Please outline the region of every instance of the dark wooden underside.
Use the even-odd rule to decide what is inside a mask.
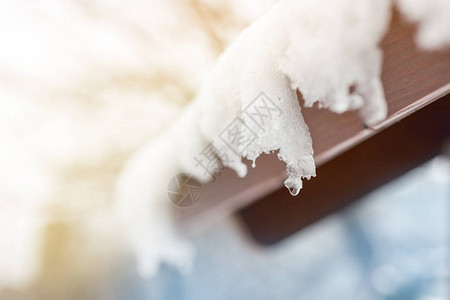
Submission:
[[[390,181],[439,154],[443,149],[446,139],[450,138],[450,97],[447,96],[413,114],[318,168],[316,177],[304,182],[304,186],[298,197],[291,197],[287,189],[281,189],[241,210],[239,214],[239,218],[256,241],[265,245],[275,243],[353,202],[378,187]]]

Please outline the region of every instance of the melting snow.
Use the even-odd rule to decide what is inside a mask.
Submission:
[[[183,266],[191,254],[189,247],[174,231],[161,233],[152,231],[152,221],[170,219],[169,209],[161,204],[165,197],[165,188],[171,177],[180,172],[192,173],[201,181],[209,181],[210,175],[197,165],[193,157],[202,151],[210,142],[214,142],[217,160],[226,157],[233,162],[226,164],[236,171],[239,176],[246,176],[246,167],[241,161],[241,156],[254,161],[261,153],[279,150],[278,157],[286,163],[288,177],[284,183],[295,196],[302,187],[302,178],[309,178],[315,175],[312,143],[308,128],[303,119],[296,91],[300,91],[307,107],[316,103],[337,113],[356,109],[366,124],[374,124],[386,118],[387,110],[381,79],[382,54],[379,45],[390,23],[392,1],[388,0],[373,1],[369,0],[308,0],[298,1],[282,0],[243,32],[220,57],[206,82],[195,99],[163,138],[148,145],[133,159],[122,175],[117,194],[125,222],[137,251],[143,274],[154,274],[161,259]],[[448,23],[450,5],[448,1],[397,0],[397,4],[409,19],[419,23],[417,39],[419,46],[430,49],[448,44],[450,36]],[[274,116],[261,128],[255,127],[245,110],[262,91],[283,113]],[[255,138],[253,142],[240,148],[237,154],[219,137],[230,124],[235,124],[243,135],[243,140]],[[170,240],[176,242],[163,244],[150,241],[150,232],[166,241]]]
[[[287,164],[287,177],[285,184],[294,195],[300,191],[303,179],[315,176],[312,141],[297,98],[297,90],[301,93],[306,106],[318,105],[338,113],[356,109],[365,123],[374,124],[384,119],[387,111],[380,77],[382,58],[379,44],[389,26],[391,7],[394,3],[408,20],[418,23],[416,42],[423,49],[436,49],[450,45],[450,2],[445,0],[282,0],[240,34],[220,57],[197,95],[167,132],[142,147],[126,164],[116,186],[117,213],[122,221],[125,234],[137,256],[141,274],[153,275],[162,261],[176,265],[183,269],[188,268],[193,254],[192,248],[175,227],[166,193],[167,184],[173,176],[182,172],[193,173],[202,183],[211,180],[211,175],[200,167],[195,157],[213,142],[215,154],[213,163],[228,165],[240,176],[245,176],[247,171],[242,158],[255,161],[260,154],[278,150],[278,157]],[[38,267],[38,238],[42,233],[43,222],[42,208],[58,189],[58,183],[53,182],[56,166],[79,165],[98,166],[99,178],[113,178],[117,173],[102,176],[112,160],[104,159],[114,151],[128,154],[144,137],[155,136],[151,122],[159,115],[161,124],[167,124],[175,114],[165,112],[153,104],[170,99],[183,102],[185,94],[170,86],[165,90],[146,92],[147,82],[132,89],[120,70],[133,70],[147,78],[154,73],[147,73],[147,59],[152,60],[156,69],[170,65],[169,79],[181,80],[186,91],[196,90],[216,56],[210,51],[203,51],[210,43],[196,30],[187,30],[174,37],[169,34],[187,22],[185,11],[188,4],[177,1],[138,1],[125,7],[111,5],[110,10],[94,9],[90,12],[102,16],[97,19],[80,14],[68,3],[50,7],[37,3],[26,17],[17,17],[12,6],[3,20],[7,26],[0,33],[6,42],[0,51],[5,77],[15,84],[16,73],[24,77],[18,84],[20,97],[1,90],[3,115],[0,133],[5,150],[3,160],[9,168],[4,168],[0,199],[2,205],[13,199],[24,204],[20,211],[10,215],[11,209],[5,210],[4,217],[9,214],[8,224],[25,215],[29,222],[22,222],[19,234],[6,226],[0,233],[4,259],[0,261],[0,279],[19,285],[33,277]],[[98,114],[83,104],[61,101],[54,105],[38,100],[52,91],[58,99],[80,91],[84,85],[73,82],[92,82],[93,94],[101,82],[104,86],[95,103]],[[82,190],[76,183],[60,192],[64,200],[74,194],[86,199],[109,197],[108,182],[92,185],[102,189],[101,193],[91,193],[91,189]],[[240,19],[248,20],[261,13],[262,1],[245,1],[253,9],[235,9],[243,14]],[[148,48],[135,49],[139,37],[146,37],[148,32],[153,38]],[[105,80],[103,68],[120,69],[118,76]],[[226,41],[234,35],[234,29],[227,30],[225,21],[219,26],[224,31],[221,37]],[[23,95],[33,100],[22,104],[10,105]],[[126,17],[108,20],[108,11],[114,16],[123,11]],[[146,29],[131,35],[135,22]],[[108,118],[103,118],[101,108],[106,107]],[[149,17],[148,11],[157,11],[159,16]],[[233,8],[243,5],[240,1],[233,1]],[[239,141],[250,141],[243,143],[230,141],[231,136]],[[21,269],[13,274],[11,270],[18,265]],[[22,186],[31,187],[31,192],[23,191]],[[53,24],[47,16],[58,17]],[[129,118],[138,122],[127,126]],[[7,249],[19,248],[13,255]],[[16,150],[23,148],[29,151],[24,154]],[[173,39],[177,41],[177,47],[171,47]],[[9,136],[11,132],[25,133],[17,135]],[[84,179],[90,187],[90,177]],[[127,87],[122,90],[118,82]]]

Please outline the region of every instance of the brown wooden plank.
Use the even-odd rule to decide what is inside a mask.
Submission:
[[[392,25],[382,44],[385,55],[382,77],[388,106],[389,116],[387,120],[372,128],[364,128],[363,124],[355,112],[348,112],[338,115],[325,110],[320,110],[316,108],[301,108],[312,135],[316,164],[320,166],[342,153],[350,149],[401,119],[448,93],[450,89],[450,51],[429,53],[417,50],[414,45],[413,39],[414,27],[400,21],[398,15],[394,14]],[[264,155],[257,160],[257,169],[249,169],[249,173],[245,179],[238,178],[232,171],[226,170],[217,179],[215,183],[204,187],[202,196],[197,205],[187,209],[174,209],[178,219],[186,225],[212,221],[248,204],[280,188],[285,177],[284,165],[273,155]],[[301,201],[301,195],[293,201]]]

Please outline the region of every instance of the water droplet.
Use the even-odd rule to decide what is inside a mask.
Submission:
[[[289,178],[284,182],[285,186],[289,191],[291,195],[296,196],[298,195],[302,187],[302,183],[301,180],[299,181],[294,180]]]
[[[295,187],[287,187],[289,191],[292,196],[297,196],[299,193],[300,189],[299,189]]]

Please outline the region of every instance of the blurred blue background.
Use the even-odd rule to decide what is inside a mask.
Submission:
[[[152,280],[142,280],[135,274],[129,273],[120,299],[149,299],[190,300],[217,299],[359,299],[426,300],[449,299],[450,251],[449,235],[450,189],[450,176],[449,159],[438,157],[368,195],[347,209],[324,219],[273,247],[265,248],[249,242],[232,218],[217,224],[195,240],[197,252],[193,270],[187,274],[180,274],[178,270],[166,266],[162,267],[158,276]]]

